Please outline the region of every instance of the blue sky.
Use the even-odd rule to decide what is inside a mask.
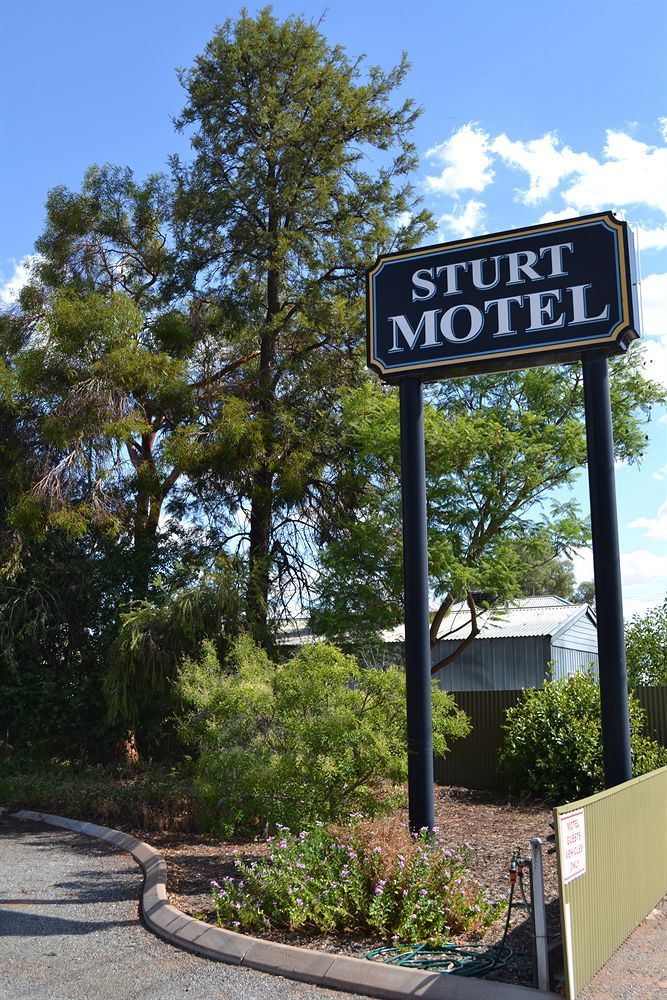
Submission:
[[[278,17],[297,13],[317,22],[331,41],[388,69],[406,50],[413,67],[402,90],[425,109],[414,134],[421,162],[414,181],[439,222],[439,239],[445,240],[529,225],[553,216],[569,217],[612,208],[636,228],[640,251],[644,340],[650,375],[667,386],[667,6],[662,0],[584,0],[537,4],[529,0],[467,0],[394,2],[390,0],[331,0],[328,4],[305,1],[272,5]],[[174,70],[190,66],[219,23],[238,14],[241,4],[200,0],[86,0],[0,0],[0,81],[3,152],[0,179],[0,300],[8,302],[21,280],[23,262],[42,229],[46,192],[58,183],[78,190],[85,169],[93,162],[129,164],[138,176],[165,168],[170,152],[188,153],[186,140],[174,134],[171,120],[183,107],[183,94]],[[619,521],[626,616],[662,600],[667,588],[667,409],[661,409],[646,428],[650,439],[642,466],[617,468]],[[590,554],[582,553],[575,565],[579,579],[592,578]],[[575,493],[586,510],[588,501],[585,475]],[[247,2],[250,13],[262,5]]]

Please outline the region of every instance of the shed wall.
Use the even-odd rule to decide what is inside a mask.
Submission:
[[[597,629],[587,615],[583,615],[567,629],[554,637],[554,644],[560,647],[597,654]]]
[[[590,652],[553,645],[550,659],[553,663],[552,677],[557,680],[574,673],[578,673],[590,666],[595,677],[598,677],[598,666],[599,660],[597,652]]]
[[[527,687],[540,687],[544,680],[546,665],[552,655],[548,637],[526,637],[487,639],[477,639],[450,664],[436,675],[443,690],[455,691],[512,690]],[[432,653],[433,662],[437,662],[457,649],[460,643],[453,640],[445,640],[437,643]]]

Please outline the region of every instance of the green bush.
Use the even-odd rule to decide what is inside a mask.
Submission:
[[[325,932],[354,930],[373,934],[385,941],[444,943],[452,936],[467,931],[480,931],[496,919],[503,907],[484,899],[480,887],[472,882],[467,868],[467,849],[448,850],[437,833],[413,836],[378,830],[348,828],[336,833],[317,826],[296,836],[283,827],[272,841],[270,858],[250,863],[235,859],[237,878],[229,877],[213,884],[212,893],[219,925],[254,931],[274,928],[307,929]]]
[[[181,728],[182,737],[199,745],[197,792],[210,824],[225,836],[238,829],[260,829],[279,822],[293,827],[318,821],[336,821],[355,811],[371,816],[396,805],[396,786],[407,777],[405,686],[403,670],[361,669],[355,659],[324,643],[309,645],[284,664],[275,664],[245,636],[235,646],[223,672],[211,643],[204,642],[199,660],[185,659],[177,684],[177,694],[190,711]],[[469,718],[457,708],[452,696],[433,688],[434,750],[443,756],[452,740],[469,734]]]
[[[667,598],[661,607],[652,609],[642,615],[635,615],[626,628],[625,635],[628,683],[632,687],[643,685],[651,685],[655,686],[667,684]]]
[[[518,703],[507,711],[504,740],[501,748],[500,763],[509,780],[511,790],[525,797],[538,797],[554,804],[560,804],[593,794],[604,787],[601,724],[600,692],[597,680],[588,673],[578,673],[568,678],[546,682],[542,689],[524,689]],[[630,694],[629,701],[630,727],[634,777],[667,764],[667,751],[645,735],[645,714],[636,698]]]

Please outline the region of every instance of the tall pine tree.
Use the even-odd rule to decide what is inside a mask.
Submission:
[[[238,506],[248,514],[245,529],[248,560],[247,606],[250,625],[257,639],[269,644],[272,594],[285,597],[309,583],[305,539],[317,522],[320,509],[337,503],[336,484],[328,471],[330,455],[336,444],[341,391],[363,379],[363,273],[379,252],[419,241],[431,226],[427,213],[416,213],[413,193],[405,178],[415,166],[415,151],[408,138],[418,113],[411,101],[392,103],[408,69],[405,59],[388,74],[373,66],[363,75],[361,61],[352,62],[340,47],[332,47],[316,27],[295,16],[279,23],[267,7],[254,18],[245,14],[219,29],[191,70],[180,75],[189,98],[177,126],[191,131],[194,159],[189,165],[173,160],[178,190],[175,211],[182,284],[218,307],[222,320],[217,336],[228,344],[230,356],[252,356],[239,389],[243,421],[257,442],[254,458],[236,480]],[[398,222],[411,212],[409,234]]]

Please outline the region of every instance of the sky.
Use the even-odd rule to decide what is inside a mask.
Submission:
[[[667,386],[667,5],[661,0],[583,0],[536,3],[530,0],[346,0],[282,2],[272,4],[276,16],[302,15],[353,56],[365,55],[366,65],[394,66],[406,51],[412,67],[401,91],[424,109],[413,134],[420,159],[414,183],[438,221],[437,242],[479,235],[611,209],[635,230],[641,277],[642,336],[648,375]],[[174,133],[172,121],[185,104],[176,69],[190,67],[219,24],[239,14],[242,4],[201,0],[0,0],[0,133],[3,137],[0,167],[0,303],[9,304],[25,276],[25,264],[43,227],[46,193],[59,183],[78,191],[85,169],[94,162],[130,165],[138,177],[165,169],[171,153],[189,154],[187,138]],[[618,465],[616,477],[625,618],[662,602],[667,590],[667,407],[656,410],[646,428],[647,446],[641,467]],[[591,551],[582,551],[574,561],[578,580],[592,579]],[[587,478],[581,475],[575,496],[588,512]],[[263,5],[249,2],[244,5],[251,14]]]

